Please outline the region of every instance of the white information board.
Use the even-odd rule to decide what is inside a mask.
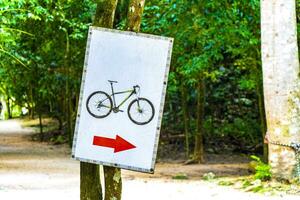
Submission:
[[[74,137],[72,153],[72,157],[77,160],[144,172],[153,173],[156,157],[167,82],[173,42],[172,38],[163,37],[152,35],[114,30],[95,27],[90,27],[81,87],[80,97]]]

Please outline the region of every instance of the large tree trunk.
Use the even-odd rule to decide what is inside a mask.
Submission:
[[[274,177],[289,180],[293,179],[296,175],[295,171],[297,163],[294,148],[274,144],[279,143],[288,145],[293,142],[300,143],[300,101],[299,68],[296,25],[295,0],[261,0],[261,21],[262,43],[263,80],[264,84],[265,107],[267,120],[269,147],[269,162],[271,166]]]
[[[102,193],[100,180],[100,176],[99,165],[89,163],[85,163],[81,162],[80,167],[80,196],[81,200],[102,200]],[[97,0],[97,8],[93,25],[98,26],[109,28],[113,27],[114,16],[116,7],[118,0]],[[114,174],[106,174],[113,180]],[[115,188],[118,192],[121,190],[119,186]]]

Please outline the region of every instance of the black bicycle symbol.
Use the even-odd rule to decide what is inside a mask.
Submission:
[[[112,110],[114,113],[125,112],[119,108],[132,96],[135,94],[136,98],[130,102],[127,109],[127,113],[130,120],[134,123],[138,125],[144,125],[148,123],[153,119],[155,111],[153,104],[149,100],[145,98],[139,97],[140,90],[140,86],[138,85],[133,86],[133,89],[128,90],[119,92],[114,92],[113,83],[117,83],[117,81],[108,80],[111,86],[112,94],[110,95],[103,91],[96,91],[88,96],[86,104],[87,110],[89,114],[96,118],[104,118],[108,116]],[[118,105],[116,104],[115,95],[123,94],[128,93],[130,94]]]

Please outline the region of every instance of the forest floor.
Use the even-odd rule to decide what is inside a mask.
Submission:
[[[52,145],[45,143],[32,141],[33,129],[27,128],[22,128],[20,120],[10,120],[6,121],[0,121],[0,200],[13,200],[17,199],[30,200],[54,200],[79,200],[79,162],[70,159],[70,150],[67,145]],[[284,192],[280,192],[275,195],[269,192],[262,194],[244,191],[246,190],[236,189],[238,185],[243,184],[243,180],[248,178],[249,174],[248,167],[249,160],[246,157],[238,155],[208,155],[206,164],[201,164],[185,165],[179,162],[164,162],[160,161],[156,166],[156,172],[152,175],[122,170],[123,178],[123,200],[196,200],[200,199],[211,200],[222,200],[227,199],[236,200],[275,200],[279,199],[290,200],[295,200],[300,198],[298,190],[298,195],[288,195]],[[291,186],[296,190],[298,186]]]

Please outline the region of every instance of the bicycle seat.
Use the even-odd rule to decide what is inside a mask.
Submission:
[[[113,83],[119,83],[117,81],[109,80],[108,81],[108,82]]]

